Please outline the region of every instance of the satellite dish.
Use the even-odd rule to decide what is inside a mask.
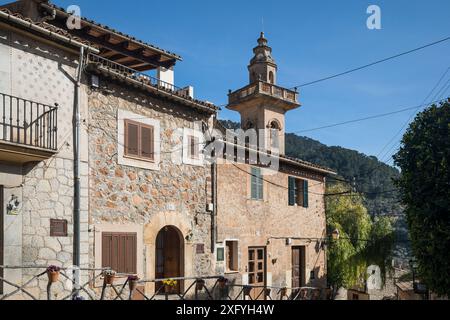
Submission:
[[[382,283],[381,270],[379,266],[373,265],[368,267],[367,272],[368,276],[367,281],[367,286],[368,290],[381,290],[382,288]]]

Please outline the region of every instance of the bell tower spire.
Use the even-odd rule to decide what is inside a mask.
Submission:
[[[300,106],[299,99],[299,95],[297,91],[284,88],[277,85],[277,65],[272,55],[272,48],[268,46],[268,41],[262,31],[257,45],[253,50],[254,56],[251,60],[248,68],[250,76],[250,84],[234,92],[229,92],[229,103],[227,108],[239,112],[241,116],[241,123],[242,129],[247,130],[251,128],[258,130],[258,146],[260,149],[267,150],[277,154],[284,154],[285,150],[285,116],[288,111],[296,109]]]
[[[262,81],[267,82],[272,84],[276,84],[277,65],[272,55],[272,48],[268,46],[268,41],[265,37],[264,32],[261,32],[259,39],[257,40],[258,44],[253,50],[254,56],[251,60],[248,68],[250,76],[250,83],[254,83],[258,81]]]

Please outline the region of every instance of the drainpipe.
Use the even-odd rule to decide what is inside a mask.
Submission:
[[[80,107],[80,92],[81,80],[84,63],[84,47],[80,47],[80,52],[79,63],[77,75],[75,91],[74,122],[74,201],[73,224],[73,254],[74,276],[74,283],[73,298],[75,299],[79,296],[80,284],[80,209],[81,205],[80,192],[80,159],[81,155],[80,150],[80,124],[81,120]]]
[[[211,250],[212,254],[216,254],[215,253],[217,234],[217,225],[216,221],[217,213],[217,161],[213,161],[215,162],[212,165],[212,188],[213,206],[213,210],[211,218]]]

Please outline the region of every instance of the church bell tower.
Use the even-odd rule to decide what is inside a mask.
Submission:
[[[229,103],[227,108],[241,113],[241,126],[243,130],[256,129],[259,135],[259,148],[279,154],[285,155],[285,114],[289,111],[301,107],[298,100],[299,92],[277,86],[277,65],[272,55],[272,48],[268,46],[268,41],[265,36],[262,32],[258,40],[258,44],[253,50],[254,56],[251,60],[248,67],[249,75],[249,85],[229,94]]]

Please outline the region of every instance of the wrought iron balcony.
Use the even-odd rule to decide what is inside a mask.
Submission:
[[[49,157],[57,151],[57,106],[50,106],[2,93],[0,93],[0,160],[2,161],[23,163],[37,161],[41,161]]]

